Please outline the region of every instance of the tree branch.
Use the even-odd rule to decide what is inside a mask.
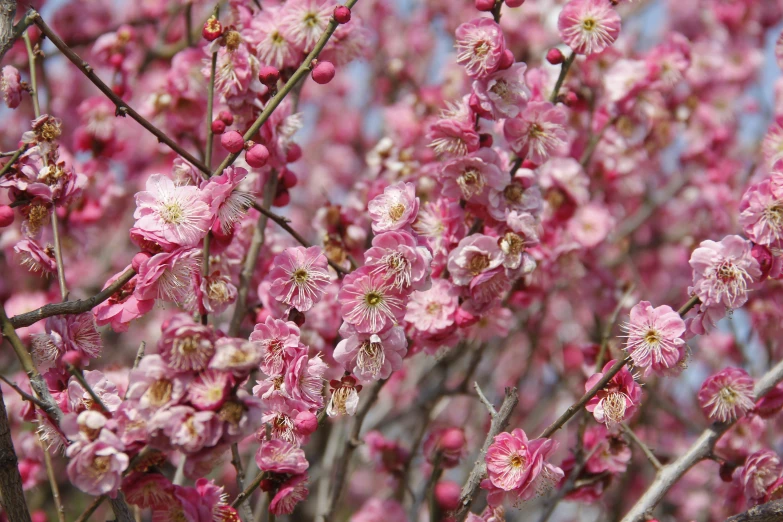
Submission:
[[[623,522],[643,522],[663,498],[672,486],[678,482],[690,468],[710,455],[715,444],[728,429],[733,425],[735,421],[723,423],[716,423],[706,429],[682,456],[672,463],[662,467],[656,476],[652,484],[621,521]],[[754,391],[756,399],[763,397],[783,379],[783,362],[782,360],[757,381]]]
[[[2,506],[10,521],[17,522],[30,522],[31,520],[24,494],[21,477],[18,467],[18,460],[13,445],[10,425],[3,399],[2,391],[0,388],[0,499]]]
[[[454,512],[454,517],[458,522],[462,522],[466,519],[472,504],[479,491],[480,484],[486,474],[485,456],[495,437],[505,429],[519,401],[519,396],[516,388],[506,388],[504,400],[496,415],[493,415],[489,431],[472,470],[465,485],[462,489],[459,508]]]
[[[744,512],[726,519],[726,522],[780,522],[783,518],[783,500],[776,500],[756,506]]]

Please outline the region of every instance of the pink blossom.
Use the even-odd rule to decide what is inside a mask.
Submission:
[[[535,479],[543,467],[543,460],[542,455],[548,447],[556,443],[547,439],[537,439],[530,442],[522,429],[516,429],[510,433],[504,432],[495,437],[486,454],[487,471],[492,485],[506,491],[526,489]]]
[[[403,229],[414,223],[419,207],[419,199],[415,193],[415,186],[411,183],[399,182],[384,189],[383,193],[372,200],[368,204],[368,211],[373,221],[372,228],[375,233]]]
[[[127,398],[137,402],[137,407],[142,410],[155,410],[178,403],[186,395],[191,377],[187,375],[176,375],[157,353],[145,356],[140,362],[138,367],[130,371]]]
[[[343,339],[337,344],[333,357],[348,371],[353,373],[360,381],[365,382],[388,378],[392,372],[402,368],[403,359],[407,351],[407,341],[402,327],[394,326],[380,333],[366,334],[359,334],[349,323],[344,323],[340,330],[340,334]]]
[[[603,425],[592,425],[585,430],[584,439],[584,450],[590,457],[585,464],[585,468],[588,472],[596,474],[607,472],[615,474],[624,473],[632,457],[632,451],[627,445],[616,439],[617,435],[612,433]]]
[[[457,52],[457,63],[464,66],[468,75],[477,78],[484,78],[498,69],[505,47],[505,41],[500,26],[490,18],[483,17],[462,24],[456,29],[455,36],[456,40],[455,45]]]
[[[197,410],[215,410],[222,406],[226,399],[228,398],[230,385],[234,383],[230,374],[213,370],[201,373],[190,385],[188,389],[188,400]]]
[[[87,384],[95,393],[110,413],[116,411],[122,402],[117,387],[113,382],[109,381],[103,373],[99,371],[84,371],[84,378]],[[94,401],[92,397],[82,385],[75,377],[71,377],[68,383],[67,389],[69,409],[76,412],[86,409],[101,408],[97,405],[94,405]]]
[[[525,82],[525,72],[528,66],[522,62],[516,62],[508,69],[496,71],[486,77],[475,80],[473,84],[473,92],[476,96],[480,107],[497,119],[510,118],[515,118],[526,105],[531,93]]]
[[[210,328],[195,322],[190,315],[182,313],[169,318],[162,326],[162,334],[157,346],[158,351],[163,361],[176,371],[198,371],[206,368],[214,353],[214,334]]]
[[[489,190],[502,191],[508,184],[508,175],[501,171],[501,161],[496,152],[489,148],[482,148],[477,151],[466,156],[453,159],[445,163],[440,174],[440,179],[443,184],[443,195],[447,198],[482,201],[486,201]]]
[[[611,428],[633,416],[641,401],[641,388],[627,368],[623,367],[607,384],[607,385],[588,401],[584,408],[593,414],[596,421],[604,423]],[[617,361],[612,360],[606,363],[601,373],[593,374],[585,384],[585,391],[589,391]]]
[[[744,465],[734,471],[733,477],[738,486],[742,489],[749,504],[754,505],[760,503],[766,494],[768,488],[780,477],[783,472],[783,466],[779,457],[775,452],[768,450],[761,450],[750,455],[746,460]]]
[[[209,204],[209,211],[212,216],[216,216],[222,232],[226,235],[232,231],[237,222],[241,220],[254,201],[252,194],[243,191],[240,187],[247,174],[247,170],[237,167],[228,167],[220,175],[212,177],[208,180],[203,182],[200,189],[203,194],[202,199]]]
[[[58,270],[53,247],[48,245],[43,249],[36,241],[24,239],[18,242],[14,247],[14,251],[17,255],[19,259],[19,264],[26,267],[31,273],[54,273]]]
[[[10,194],[13,199],[34,199],[47,204],[66,205],[81,194],[87,183],[87,178],[84,174],[75,172],[74,168],[63,160],[51,161],[45,157],[44,151],[40,146],[29,149],[20,168],[0,179],[0,187],[10,189]],[[30,232],[31,237],[38,235]]]
[[[269,511],[275,515],[287,515],[292,514],[296,505],[307,497],[310,491],[307,488],[307,475],[301,474],[293,477],[282,484],[270,502],[269,507]]]
[[[338,295],[341,308],[341,314],[344,321],[354,326],[358,333],[379,333],[396,323],[402,321],[405,311],[405,305],[403,297],[399,290],[388,284],[385,276],[379,273],[373,273],[369,267],[364,267],[345,276],[342,287]]]
[[[323,391],[324,375],[328,369],[327,365],[320,356],[310,357],[305,353],[301,353],[289,366],[285,376],[285,391],[298,400],[308,405],[313,410],[322,408],[324,402]]]
[[[554,106],[548,102],[530,102],[525,109],[518,117],[506,119],[503,130],[506,139],[514,151],[522,158],[528,159],[536,164],[543,164],[551,155],[559,153],[565,148],[568,138],[565,128],[566,116],[560,106]]]
[[[469,153],[476,152],[479,148],[479,137],[475,129],[473,124],[465,119],[463,114],[455,115],[447,112],[443,117],[437,120],[430,125],[427,131],[427,137],[431,141],[430,145],[437,155],[452,156],[463,156]]]
[[[698,395],[699,403],[706,416],[719,422],[729,422],[743,416],[755,406],[754,399],[754,381],[744,370],[737,368],[726,368],[707,378],[700,388]]]
[[[405,320],[417,329],[424,332],[433,333],[444,330],[454,324],[454,318],[458,305],[458,297],[459,293],[456,287],[447,279],[435,279],[428,291],[417,291],[412,294],[406,310]]]
[[[605,240],[614,226],[614,220],[609,212],[604,206],[596,204],[588,204],[578,208],[574,215],[568,224],[568,230],[572,237],[582,246],[586,248],[591,248],[596,246]]]
[[[273,262],[273,267],[267,278],[272,282],[269,292],[277,300],[295,308],[302,313],[311,309],[321,298],[331,278],[328,271],[328,263],[321,248],[313,246],[308,248],[300,247],[288,248],[276,257]]]
[[[296,446],[290,443],[280,439],[274,439],[262,442],[257,451],[255,457],[256,462],[259,468],[263,472],[268,472],[290,474],[296,475],[304,473],[307,469],[309,464],[305,457],[304,451]]]
[[[283,8],[271,5],[252,18],[247,34],[249,43],[255,50],[257,57],[261,62],[279,69],[298,65],[297,60],[302,50],[295,43],[293,37],[289,34],[281,16]]]
[[[146,184],[146,190],[135,194],[137,210],[133,213],[136,221],[132,230],[147,241],[159,244],[165,250],[170,251],[180,247],[193,247],[198,245],[210,228],[212,221],[209,206],[204,202],[205,197],[198,188],[191,186],[176,186],[172,180],[160,174],[155,174],[149,178]]]
[[[291,362],[303,351],[300,342],[300,329],[295,323],[267,317],[265,323],[257,323],[249,338],[250,342],[256,345],[261,358],[261,370],[269,376],[276,376],[281,374],[286,364]]]
[[[139,279],[139,275],[134,277],[106,301],[96,306],[93,310],[98,326],[109,324],[115,332],[123,332],[127,330],[130,322],[141,317],[147,313],[154,307],[155,299],[141,298],[134,292]],[[104,285],[104,289],[116,281],[123,273],[132,267],[128,266],[123,271],[112,276]]]
[[[256,343],[237,338],[222,337],[215,342],[215,354],[209,364],[209,369],[214,369],[232,372],[236,377],[245,376],[254,369],[258,368],[262,361],[264,356],[262,351]]]
[[[21,77],[18,70],[14,67],[10,65],[5,65],[0,72],[0,92],[2,92],[3,101],[9,108],[14,109],[20,105],[21,101],[21,95],[23,90],[21,84]]]
[[[432,255],[426,247],[418,246],[416,239],[409,233],[403,231],[393,231],[377,234],[372,241],[372,247],[365,252],[365,266],[372,269],[371,273],[386,277],[391,285],[400,290],[423,290],[429,287],[431,280],[430,276]]]
[[[46,333],[33,336],[32,345],[33,354],[41,369],[53,366],[66,351],[76,351],[87,365],[89,358],[96,358],[100,355],[103,345],[100,335],[97,331],[95,318],[90,312],[76,315],[56,316],[46,319]]]
[[[222,275],[218,270],[204,277],[197,273],[197,277],[200,281],[198,288],[198,303],[190,303],[191,307],[197,306],[198,311],[202,313],[207,313],[218,314],[224,311],[237,300],[237,289],[232,282],[230,277],[226,275]]]
[[[294,0],[286,4],[281,22],[287,35],[297,48],[305,52],[309,52],[317,42],[326,28],[336,4],[329,0]]]
[[[365,502],[359,510],[351,516],[350,522],[384,522],[390,520],[397,522],[408,522],[409,519],[403,507],[395,499],[389,499],[383,500],[376,497],[372,497]]]
[[[626,348],[633,361],[635,366],[641,369],[645,377],[651,373],[662,374],[669,373],[676,368],[683,358],[685,343],[681,336],[685,333],[685,324],[682,318],[670,307],[665,305],[654,308],[648,301],[641,301],[630,310],[630,322],[624,325],[624,329],[628,332]]]
[[[210,411],[197,411],[190,407],[182,405],[160,410],[155,414],[150,422],[150,431],[160,431],[165,438],[165,443],[187,453],[193,453],[205,447],[215,446],[222,434],[222,428],[220,420],[216,414]]]
[[[146,260],[141,264],[134,294],[139,300],[154,300],[158,299],[185,305],[189,304],[193,298],[194,275],[200,268],[200,260],[201,250],[194,248],[180,248],[171,252],[165,252],[157,254]]]
[[[461,240],[458,246],[449,254],[448,269],[452,280],[456,285],[464,286],[469,284],[479,276],[493,270],[502,265],[504,256],[495,238],[481,234],[475,234]]]
[[[330,387],[332,391],[332,395],[326,410],[327,414],[331,417],[343,415],[353,416],[358,408],[359,398],[358,394],[363,386],[356,384],[356,379],[350,376],[345,376],[338,380],[334,380],[330,381]]]
[[[748,187],[743,196],[740,206],[741,213],[739,221],[748,237],[756,243],[764,245],[777,245],[783,237],[783,199],[773,192],[772,181],[768,179]]]
[[[689,261],[693,271],[693,287],[690,291],[694,293],[705,307],[717,304],[721,304],[729,309],[740,307],[748,300],[748,285],[752,283],[759,278],[761,274],[758,263],[751,255],[751,243],[738,236],[727,236],[720,242],[708,240],[702,242],[698,248],[694,250]]]
[[[564,7],[558,18],[558,29],[564,42],[572,48],[575,53],[588,55],[601,52],[618,38],[621,25],[621,19],[608,0],[570,0]]]
[[[108,430],[102,429],[96,439],[92,442],[77,442],[70,445],[65,453],[70,459],[67,468],[68,478],[75,486],[87,494],[96,496],[105,495],[115,498],[122,482],[122,474],[128,466],[129,458],[124,452],[124,446],[117,437]]]

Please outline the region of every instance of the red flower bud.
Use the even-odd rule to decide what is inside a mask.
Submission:
[[[513,8],[519,7],[524,4],[524,0],[505,0],[505,3],[508,7]]]
[[[273,206],[278,207],[284,207],[290,203],[290,194],[287,189],[279,193],[275,198],[273,202]]]
[[[485,12],[491,11],[494,7],[495,0],[475,0],[475,5],[476,9],[480,11]]]
[[[226,129],[226,124],[223,120],[217,119],[211,123],[211,129],[213,133],[214,134],[219,135],[224,133]]]
[[[243,150],[244,146],[244,140],[242,136],[239,132],[231,130],[222,135],[221,140],[221,145],[227,150],[232,153],[238,153]]]
[[[351,10],[347,7],[343,5],[339,5],[334,10],[334,17],[338,24],[344,24],[348,23],[351,19]]]
[[[287,169],[281,173],[279,180],[282,185],[287,189],[290,189],[296,186],[298,182],[298,179],[295,173]]]
[[[318,427],[317,417],[312,413],[308,411],[303,411],[298,413],[294,422],[297,431],[303,435],[307,436],[315,432]]]
[[[335,74],[335,69],[334,65],[330,62],[326,61],[319,61],[313,69],[311,74],[312,78],[316,83],[321,84],[326,84],[330,82],[333,78]]]
[[[269,87],[275,86],[278,81],[280,77],[279,70],[275,67],[266,65],[262,67],[259,72],[259,80],[265,85]]]
[[[254,144],[245,154],[245,159],[250,166],[254,168],[261,168],[266,164],[270,156],[268,148],[261,144]]]
[[[457,452],[461,450],[466,443],[465,435],[463,430],[455,427],[456,428],[450,428],[444,431],[441,436],[439,442],[439,447],[446,451],[453,452]]]
[[[12,208],[4,205],[5,206],[0,206],[0,228],[6,227],[10,225],[14,222],[14,212]]]
[[[449,481],[442,481],[435,484],[434,494],[439,506],[445,511],[452,511],[458,508],[460,502],[461,486],[455,482]]]
[[[547,53],[546,58],[549,63],[555,65],[563,63],[566,60],[563,54],[560,50],[556,48],[551,48]]]
[[[226,126],[230,126],[234,123],[234,118],[232,113],[226,110],[219,112],[218,118],[226,124]]]
[[[131,265],[134,271],[138,273],[140,272],[140,266],[153,256],[147,252],[138,252],[132,259]]]
[[[302,150],[300,146],[295,143],[291,143],[288,148],[286,155],[286,163],[293,163],[299,160],[302,156]]]
[[[70,350],[65,352],[62,357],[62,362],[67,366],[72,366],[75,368],[80,368],[82,365],[82,357],[79,352],[74,350]]]
[[[493,143],[493,138],[491,134],[485,133],[481,133],[479,136],[480,143],[480,147],[492,147]]]
[[[203,38],[210,42],[215,40],[220,37],[223,33],[223,29],[221,24],[215,16],[211,16],[205,23],[203,27],[202,34]]]
[[[509,49],[505,49],[501,57],[499,64],[499,70],[505,70],[511,67],[515,63],[515,59],[513,53]]]

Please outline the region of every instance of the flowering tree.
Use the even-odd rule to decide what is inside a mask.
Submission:
[[[783,353],[778,329],[783,301],[783,105],[768,100],[772,85],[774,27],[783,20],[783,0],[504,0],[402,2],[311,0],[34,1],[31,6],[0,0],[0,88],[4,100],[0,170],[0,324],[5,345],[0,353],[0,502],[6,520],[231,521],[276,520],[338,522],[585,520],[777,520],[783,509],[782,437]],[[783,36],[774,50],[783,66]]]

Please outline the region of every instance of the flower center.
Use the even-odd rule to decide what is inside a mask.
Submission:
[[[476,276],[483,272],[490,264],[490,260],[488,254],[474,254],[470,259],[467,265],[468,270],[472,273],[473,276]]]
[[[488,42],[484,40],[480,40],[473,45],[473,51],[476,56],[482,57],[486,55],[490,50],[490,46]]]
[[[303,268],[299,268],[292,274],[292,278],[295,283],[300,285],[305,283],[308,279],[308,271]]]
[[[468,199],[472,196],[481,193],[485,185],[485,179],[477,169],[471,167],[467,169],[457,178],[457,182],[465,199]]]
[[[366,294],[365,299],[366,304],[373,307],[378,306],[382,302],[383,298],[382,294],[378,292],[373,291]]]
[[[582,24],[582,28],[586,31],[591,32],[595,29],[596,25],[596,20],[591,18],[587,18],[583,20]]]
[[[511,457],[509,462],[511,466],[517,469],[520,469],[524,467],[526,463],[525,457],[518,453],[514,453]]]
[[[430,302],[426,307],[426,312],[430,315],[434,315],[438,313],[441,309],[442,307],[440,303],[434,302]]]
[[[625,419],[626,405],[626,398],[625,394],[619,391],[611,391],[603,400],[603,407],[606,418],[613,423],[618,423]]]
[[[388,213],[390,219],[394,222],[398,221],[403,215],[406,209],[404,205],[400,203],[395,203],[397,204],[392,205]]]
[[[503,192],[505,199],[509,202],[514,203],[519,203],[525,190],[517,183],[512,183],[504,188]]]
[[[229,401],[222,406],[218,412],[218,416],[220,419],[233,425],[238,424],[242,417],[244,410],[243,406],[237,402]]]
[[[362,371],[371,373],[374,377],[378,374],[382,368],[385,361],[385,354],[379,339],[375,334],[376,341],[372,339],[364,341],[357,356],[357,365]]]
[[[656,346],[660,344],[662,338],[660,334],[657,330],[653,329],[649,329],[645,334],[644,339],[647,344],[651,346]]]
[[[181,204],[175,201],[164,202],[159,212],[159,214],[162,220],[169,224],[178,225],[183,222],[184,214],[184,209]]]
[[[147,394],[149,402],[154,406],[159,407],[164,405],[170,401],[173,387],[172,382],[166,379],[161,379],[154,382],[149,388]]]

